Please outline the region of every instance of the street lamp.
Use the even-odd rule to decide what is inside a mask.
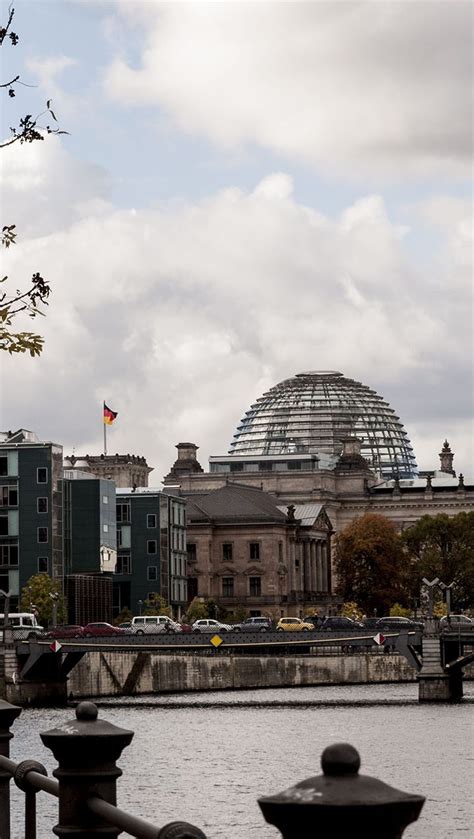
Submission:
[[[447,611],[447,617],[449,622],[451,608],[451,591],[454,585],[454,580],[448,585],[441,581],[439,581],[439,587],[445,594],[446,605]]]
[[[440,582],[438,577],[435,577],[431,582],[427,578],[423,578],[422,581],[428,589],[428,616],[431,620],[433,617],[434,593],[434,589]]]
[[[140,617],[142,615],[143,601],[144,600],[139,599],[138,602],[139,609],[139,613]]]

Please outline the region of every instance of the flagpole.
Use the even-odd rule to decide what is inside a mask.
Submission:
[[[106,429],[107,425],[104,420],[105,400],[103,403],[103,418],[104,438],[104,456],[108,455],[107,454],[107,448],[106,433]]]

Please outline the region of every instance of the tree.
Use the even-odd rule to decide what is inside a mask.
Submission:
[[[163,597],[158,593],[153,592],[149,598],[144,601],[144,615],[166,615],[171,616],[171,608]]]
[[[21,593],[20,606],[22,611],[37,613],[39,623],[45,626],[52,622],[53,614],[54,605],[57,604],[57,614],[56,618],[59,623],[64,621],[66,612],[64,599],[59,582],[53,579],[46,573],[38,573],[30,578]]]
[[[338,582],[337,587],[338,593],[347,601],[355,601],[359,608],[367,614],[387,614],[393,603],[407,604],[407,592],[406,583],[409,569],[408,560],[403,550],[401,540],[393,523],[382,515],[368,513],[352,521],[335,539],[335,568]]]
[[[419,593],[423,577],[431,580],[437,577],[447,585],[454,583],[452,591],[452,601],[456,608],[467,608],[474,605],[474,512],[467,513],[462,512],[452,517],[445,514],[439,514],[435,516],[426,515],[403,533],[403,543],[411,563],[411,591],[416,597]]]
[[[47,306],[51,290],[49,285],[38,272],[35,272],[28,286],[22,290],[16,287],[14,291],[5,290],[6,285],[0,291],[0,349],[10,354],[29,352],[32,357],[39,355],[42,351],[44,343],[42,336],[31,332],[16,332],[11,329],[18,314],[25,311],[31,319],[44,314],[42,307]],[[66,134],[67,132],[40,122],[44,116],[58,122],[51,106],[51,100],[47,100],[45,111],[35,117],[28,114],[20,118],[18,126],[10,128],[11,136],[0,144],[0,149],[17,143],[22,144],[42,140],[49,134]],[[9,7],[6,26],[0,26],[0,47],[6,41],[15,47],[18,43],[20,37],[10,29],[15,12],[14,7]],[[17,235],[15,224],[5,224],[2,229],[1,245],[7,248],[14,244]],[[10,99],[15,97],[17,86],[26,84],[17,75],[0,85]],[[3,276],[0,280],[0,284],[5,285],[9,277]]]
[[[209,615],[208,609],[206,603],[197,597],[195,597],[189,605],[184,617],[185,623],[192,624],[195,620],[207,618]]]
[[[126,622],[131,622],[133,617],[132,613],[128,607],[124,607],[117,616],[114,621],[114,625],[119,625]]]

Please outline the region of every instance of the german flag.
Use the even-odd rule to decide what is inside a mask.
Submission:
[[[118,413],[111,410],[104,402],[103,413],[103,420],[104,424],[110,425],[114,422],[118,415]]]

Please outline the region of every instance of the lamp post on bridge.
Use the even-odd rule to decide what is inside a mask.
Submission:
[[[445,596],[446,605],[447,611],[447,618],[449,623],[451,611],[451,591],[454,585],[454,580],[448,585],[441,581],[439,583],[439,588],[444,592]]]

